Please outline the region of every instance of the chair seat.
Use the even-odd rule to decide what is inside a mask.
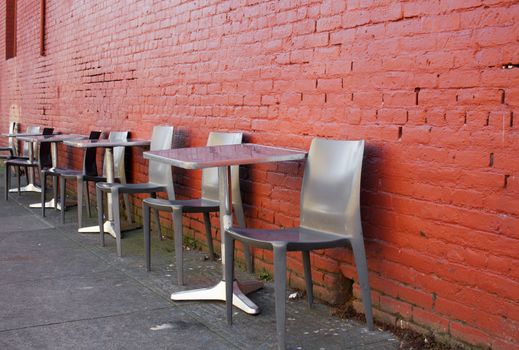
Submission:
[[[58,176],[75,177],[80,176],[83,174],[80,170],[64,168],[51,168],[46,170],[48,174],[56,175]]]
[[[38,162],[34,161],[31,161],[27,159],[19,158],[12,158],[6,161],[6,165],[13,166],[19,166],[36,167],[38,166]]]
[[[120,193],[133,193],[154,192],[161,192],[166,190],[166,186],[158,184],[150,183],[140,183],[124,184],[114,183],[100,182],[95,186],[102,191],[107,192],[111,192],[113,188],[117,188]]]
[[[143,202],[155,209],[172,211],[173,210],[181,210],[186,213],[191,212],[211,212],[219,210],[219,202],[217,201],[205,199],[174,200],[169,200],[156,198],[146,198]]]
[[[288,251],[292,250],[319,249],[329,248],[343,246],[349,242],[351,237],[346,236],[343,234],[336,234],[327,232],[312,230],[303,227],[280,229],[252,229],[233,227],[225,231],[232,235],[241,239],[253,245],[267,249],[271,248],[273,244],[280,243],[286,243]]]

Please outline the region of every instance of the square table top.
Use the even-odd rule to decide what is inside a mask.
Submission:
[[[80,148],[104,148],[121,147],[144,146],[149,146],[151,142],[148,140],[133,139],[121,140],[113,140],[105,139],[93,140],[88,139],[84,140],[65,140],[64,144],[68,146]]]
[[[4,133],[0,134],[1,137],[12,137],[17,138],[21,137],[38,136],[43,136],[42,132],[33,133],[29,132],[23,132],[19,133]],[[55,132],[51,135],[57,135],[61,134],[61,132]]]
[[[22,141],[41,143],[48,143],[46,142],[57,143],[62,142],[66,140],[76,140],[87,139],[88,137],[84,135],[76,134],[58,134],[56,135],[45,135],[23,136],[19,136],[16,138]]]
[[[185,169],[198,169],[214,167],[263,163],[306,159],[307,151],[254,144],[236,144],[234,145],[211,146],[152,151],[148,151],[143,153],[144,158],[168,164]]]

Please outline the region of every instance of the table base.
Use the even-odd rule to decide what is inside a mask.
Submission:
[[[33,184],[29,184],[25,186],[23,186],[20,188],[20,192],[34,192],[41,193],[41,188]],[[18,189],[16,188],[13,188],[9,189],[10,194],[11,193],[15,193],[18,192]]]
[[[112,221],[106,220],[103,226],[103,229],[104,233],[110,234],[111,236],[115,238],[116,237],[115,233],[114,224]],[[79,234],[80,233],[98,233],[100,232],[99,225],[93,225],[95,226],[83,227],[78,229]],[[139,224],[128,224],[121,227],[121,232],[123,231],[127,231],[136,229],[141,227],[141,225]]]
[[[54,198],[45,203],[45,208],[54,208],[55,204],[55,200]],[[37,203],[34,203],[29,205],[30,208],[40,208],[42,207],[41,202]],[[57,210],[61,210],[61,205],[58,201],[57,206]]]
[[[249,281],[240,283],[234,280],[233,285],[233,305],[237,307],[248,314],[254,315],[259,314],[260,311],[258,306],[245,295],[263,287],[263,283],[259,281]],[[222,280],[212,287],[178,292],[171,294],[171,300],[177,301],[200,300],[206,300],[225,301],[226,292],[225,289],[225,281]]]

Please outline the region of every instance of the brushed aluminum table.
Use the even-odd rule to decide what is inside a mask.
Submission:
[[[175,149],[169,150],[144,152],[144,158],[168,164],[177,167],[187,169],[199,169],[218,167],[219,189],[220,221],[222,267],[225,267],[225,248],[224,239],[225,231],[232,226],[231,170],[231,166],[275,162],[300,160],[305,159],[307,153],[303,151],[253,144],[239,144],[235,145],[213,146],[204,147]],[[260,288],[264,285],[258,281],[242,282],[234,281],[233,288],[233,305],[250,314],[259,314],[259,307],[245,295]],[[171,294],[171,299],[176,301],[185,300],[214,300],[225,301],[225,283],[222,269],[222,280],[212,287],[179,292]]]
[[[105,158],[107,183],[114,183],[115,176],[114,175],[113,147],[145,147],[150,145],[150,141],[146,140],[130,139],[122,141],[113,141],[108,139],[94,140],[87,139],[89,140],[70,140],[64,141],[65,145],[82,149],[89,148],[105,148]],[[115,231],[113,227],[112,198],[112,196],[109,192],[107,195],[108,207],[108,217],[104,224],[103,229],[105,233],[108,233],[115,238]],[[100,233],[100,227],[96,225],[94,226],[79,228],[78,232],[83,233]],[[127,226],[125,229],[129,229]],[[124,172],[124,165],[123,167],[122,166]]]
[[[83,135],[75,134],[67,134],[45,135],[22,135],[18,134],[17,139],[23,141],[31,143],[31,149],[33,144],[50,143],[51,145],[51,152],[52,168],[56,168],[58,159],[57,152],[58,154],[58,149],[57,145],[67,140],[75,140],[86,139],[87,137]],[[45,208],[53,208],[55,207],[59,210],[61,210],[61,206],[58,202],[56,205],[56,198],[52,198],[51,200],[45,203]],[[41,208],[41,202],[30,204],[30,208]]]

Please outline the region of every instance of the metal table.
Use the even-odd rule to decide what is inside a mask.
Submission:
[[[68,146],[84,149],[89,148],[104,148],[105,150],[106,178],[108,183],[114,183],[114,172],[113,149],[115,147],[145,147],[150,145],[150,141],[148,140],[129,139],[124,141],[112,141],[108,139],[103,139],[99,140],[67,140],[63,143]],[[108,207],[108,218],[105,222],[103,228],[104,232],[109,234],[115,237],[115,231],[113,227],[112,196],[109,192],[107,195]],[[79,228],[78,232],[83,233],[99,233],[100,229],[98,225],[94,226]]]
[[[44,135],[24,135],[18,134],[17,139],[23,141],[31,143],[30,149],[32,149],[34,144],[51,143],[51,150],[52,168],[56,168],[58,159],[57,155],[58,149],[57,144],[62,142],[66,140],[76,140],[85,139],[88,137],[84,135],[74,134],[66,134]],[[46,208],[54,208],[56,199],[52,197],[52,199],[44,204]],[[41,208],[41,203],[30,204],[30,208]],[[59,202],[57,205],[57,209],[62,210]]]
[[[28,178],[29,180],[27,185],[20,188],[20,192],[34,192],[41,193],[41,188],[34,184],[34,169],[28,169]],[[39,136],[43,136],[41,132],[36,133],[4,133],[0,134],[1,137],[17,138],[17,140],[24,140],[21,138]],[[28,155],[30,162],[34,161],[34,150],[32,141],[27,141],[30,143]],[[10,192],[18,192],[18,189],[14,188],[8,190]],[[59,135],[56,133],[52,134],[55,135]]]
[[[223,268],[225,265],[225,249],[224,238],[225,230],[232,227],[231,166],[262,163],[301,160],[305,158],[307,153],[305,151],[295,150],[252,144],[239,144],[237,145],[214,146],[194,148],[189,148],[144,152],[144,158],[186,169],[198,169],[214,167],[218,167],[219,187],[220,216],[222,263]],[[225,301],[225,283],[222,269],[222,280],[212,287],[179,292],[171,294],[171,299],[176,301],[183,300],[216,300]],[[259,314],[259,308],[245,295],[260,288],[264,285],[257,280],[244,283],[234,281],[233,290],[233,305],[250,314]]]

